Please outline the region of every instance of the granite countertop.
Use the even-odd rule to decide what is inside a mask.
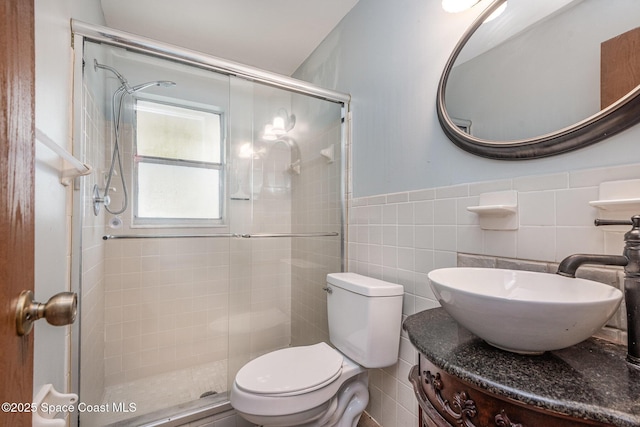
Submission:
[[[621,427],[640,427],[640,369],[625,362],[626,348],[594,337],[569,348],[550,352],[537,356],[525,356],[500,350],[491,346],[459,325],[441,308],[424,311],[408,317],[403,325],[413,345],[435,365],[450,374],[495,394],[527,404],[579,418],[584,418]]]

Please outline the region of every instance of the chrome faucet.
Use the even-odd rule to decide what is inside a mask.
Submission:
[[[570,255],[561,262],[556,273],[564,276],[575,277],[576,270],[583,264],[592,264],[624,266],[625,275],[624,284],[624,294],[627,316],[628,341],[627,360],[630,364],[640,367],[640,215],[635,215],[629,220],[613,220],[595,219],[595,226],[610,225],[632,225],[632,229],[624,234],[625,247],[621,256],[580,254]]]

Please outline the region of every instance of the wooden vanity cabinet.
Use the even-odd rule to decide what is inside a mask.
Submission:
[[[573,418],[554,412],[523,404],[504,397],[498,396],[449,374],[433,365],[422,353],[419,359],[419,364],[412,368],[409,378],[412,383],[420,408],[419,427],[568,427],[591,426],[607,426],[608,424]]]

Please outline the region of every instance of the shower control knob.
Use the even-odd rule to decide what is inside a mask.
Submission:
[[[25,290],[20,294],[16,308],[16,322],[17,334],[21,336],[29,334],[33,326],[33,322],[44,317],[49,324],[56,326],[63,326],[72,324],[75,320],[77,313],[77,294],[72,292],[62,292],[53,296],[45,303],[41,303],[34,301],[32,291]]]
[[[94,214],[96,217],[99,213],[101,205],[109,206],[111,201],[110,197],[107,193],[103,196],[101,195],[100,190],[97,184],[93,188],[93,208]]]

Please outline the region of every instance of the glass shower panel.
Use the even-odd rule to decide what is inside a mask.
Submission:
[[[284,153],[271,153],[273,143],[263,140],[265,121],[272,121],[274,113],[280,108],[290,108],[291,92],[263,85],[243,79],[231,78],[231,108],[233,117],[230,134],[230,195],[229,208],[231,221],[230,226],[233,233],[255,236],[262,233],[291,233],[291,196],[289,191],[276,194],[265,188],[266,175],[272,172],[285,173],[290,162],[291,153],[288,148]],[[290,268],[290,238],[271,239],[251,237],[231,240],[232,259],[231,268],[229,359],[228,388],[232,385],[236,372],[248,361],[266,352],[288,346],[291,342],[290,291],[291,287]],[[277,170],[268,163],[275,154],[287,160],[281,161]]]
[[[322,289],[325,285],[326,274],[342,270],[342,210],[343,184],[342,163],[343,105],[244,80],[231,78],[231,109],[234,116],[231,132],[230,186],[233,190],[230,202],[232,232],[251,233],[252,238],[232,241],[231,292],[232,317],[230,324],[229,388],[239,368],[250,360],[263,354],[283,347],[328,341],[328,327],[326,317],[326,297]],[[239,113],[247,122],[240,127]],[[329,234],[321,237],[304,237],[317,234]],[[279,123],[282,130],[273,132]]]
[[[226,401],[228,340],[230,245],[228,217],[215,226],[197,227],[191,221],[212,216],[209,211],[225,212],[226,176],[226,149],[230,111],[228,77],[191,66],[106,45],[85,42],[84,51],[83,141],[79,150],[84,161],[94,167],[95,172],[81,182],[82,241],[81,278],[80,396],[83,403],[130,409],[80,413],[80,425],[99,426],[174,408],[180,404],[209,404],[216,399]],[[136,154],[136,100],[143,100],[146,105],[170,105],[193,111],[215,111],[215,120],[222,124],[205,126],[205,132],[216,133],[224,147],[213,156],[196,143],[193,134],[179,139],[179,131],[172,127],[173,137],[167,141],[188,141],[188,146],[152,154],[153,159],[144,166],[183,169],[165,190],[173,193],[163,198],[171,204],[153,217],[154,223],[137,223],[134,207],[138,198],[145,200],[146,181],[135,173],[141,158]],[[209,194],[211,206],[203,213],[189,208],[190,185],[184,179],[204,174],[201,198]],[[110,205],[93,214],[94,187],[103,196],[110,174]],[[225,237],[165,238],[166,235],[220,235]],[[175,81],[175,86],[145,84],[156,81]],[[173,152],[188,158],[166,163]],[[123,213],[112,214],[105,208],[116,209],[126,206]],[[204,166],[216,162],[224,165],[214,170]],[[189,157],[179,154],[188,149]],[[197,152],[207,153],[201,159]]]
[[[292,229],[294,233],[335,232],[339,237],[300,237],[292,240],[292,261],[291,266],[292,286],[292,345],[309,345],[322,341],[329,342],[326,300],[326,295],[322,288],[326,286],[326,274],[343,271],[343,226],[345,207],[345,163],[342,157],[345,149],[345,111],[342,105],[302,95],[293,95],[292,107],[298,119],[291,135],[299,143],[301,163],[293,182],[292,193]]]

